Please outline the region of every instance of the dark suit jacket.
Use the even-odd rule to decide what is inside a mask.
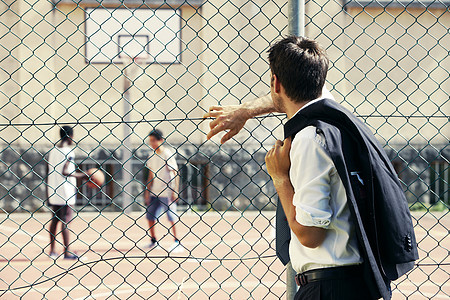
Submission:
[[[350,112],[333,100],[325,99],[307,106],[285,124],[285,138],[294,137],[297,132],[310,125],[316,126],[318,131],[323,132],[332,159],[345,188],[350,210],[355,223],[361,254],[364,259],[364,276],[374,298],[391,299],[390,281],[396,279],[413,268],[414,262],[418,257],[417,246],[408,204],[401,185],[388,157],[368,127]]]

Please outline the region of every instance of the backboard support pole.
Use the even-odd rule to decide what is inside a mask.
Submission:
[[[132,82],[127,71],[128,65],[124,65],[123,84],[123,118],[122,116],[123,124],[122,123],[123,130],[122,153],[123,170],[122,168],[122,207],[124,212],[128,214],[132,211],[132,205],[135,200],[132,193],[132,187],[134,175],[133,174],[133,151],[131,139],[132,133],[132,129],[130,124],[131,116],[131,96],[130,94]]]

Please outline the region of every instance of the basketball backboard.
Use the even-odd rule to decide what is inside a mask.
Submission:
[[[154,9],[144,8],[126,9],[120,8],[112,9],[100,7],[98,8],[87,8],[85,13],[86,17],[85,28],[87,41],[85,47],[86,61],[92,63],[122,63],[125,56],[132,57],[137,57],[147,63],[157,62],[160,63],[175,63],[180,61],[181,45],[180,35],[181,27],[180,11],[172,9]]]

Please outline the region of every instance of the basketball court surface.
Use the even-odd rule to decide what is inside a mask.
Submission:
[[[50,213],[1,215],[1,229],[3,233],[0,237],[1,252],[0,267],[0,294],[2,299],[36,299],[40,298],[59,299],[66,297],[73,299],[139,299],[276,299],[285,298],[286,285],[284,267],[275,256],[273,234],[273,229],[270,224],[275,212],[205,212],[191,212],[182,214],[177,227],[182,244],[185,248],[185,252],[173,254],[166,252],[173,240],[168,234],[168,223],[163,215],[157,234],[166,236],[160,240],[161,247],[148,250],[149,238],[146,233],[146,221],[142,213],[133,212],[129,215],[114,213],[80,213],[71,225],[73,243],[70,249],[83,257],[81,262],[68,261],[61,258],[53,259],[48,256],[48,222]],[[415,268],[409,275],[394,283],[394,299],[422,299],[426,298],[448,299],[444,293],[450,293],[449,280],[450,266],[429,266],[425,264],[442,262],[447,255],[443,248],[450,248],[450,240],[446,239],[450,225],[450,218],[442,218],[438,224],[430,212],[424,216],[416,213],[413,218],[420,219],[415,228],[420,247],[420,268]],[[63,250],[60,244],[57,251]]]

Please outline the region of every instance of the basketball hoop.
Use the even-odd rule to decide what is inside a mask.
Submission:
[[[123,66],[123,72],[126,78],[130,80],[134,80],[136,76],[140,69],[142,70],[144,69],[144,65],[148,63],[150,56],[149,57],[150,45],[150,38],[148,35],[140,34],[131,35],[127,34],[119,34],[118,37],[118,58],[120,62]]]
[[[125,80],[132,80],[136,79],[136,76],[140,70],[145,70],[145,66],[147,63],[148,59],[148,55],[143,56],[145,55],[136,56],[132,57],[127,55],[121,55],[120,57],[120,61],[123,67],[123,74],[124,74],[126,78]]]
[[[128,56],[135,57],[140,56],[140,53],[150,54],[147,63],[177,63],[181,54],[182,45],[181,42],[182,21],[181,16],[181,8],[176,9],[172,8],[168,9],[150,9],[146,6],[133,8],[121,9],[101,7],[88,7],[84,10],[89,17],[85,19],[87,40],[85,44],[87,61],[94,63],[108,63],[121,64],[121,56],[126,53]],[[129,1],[121,1],[122,4]],[[103,3],[108,2],[112,1],[103,1]]]

